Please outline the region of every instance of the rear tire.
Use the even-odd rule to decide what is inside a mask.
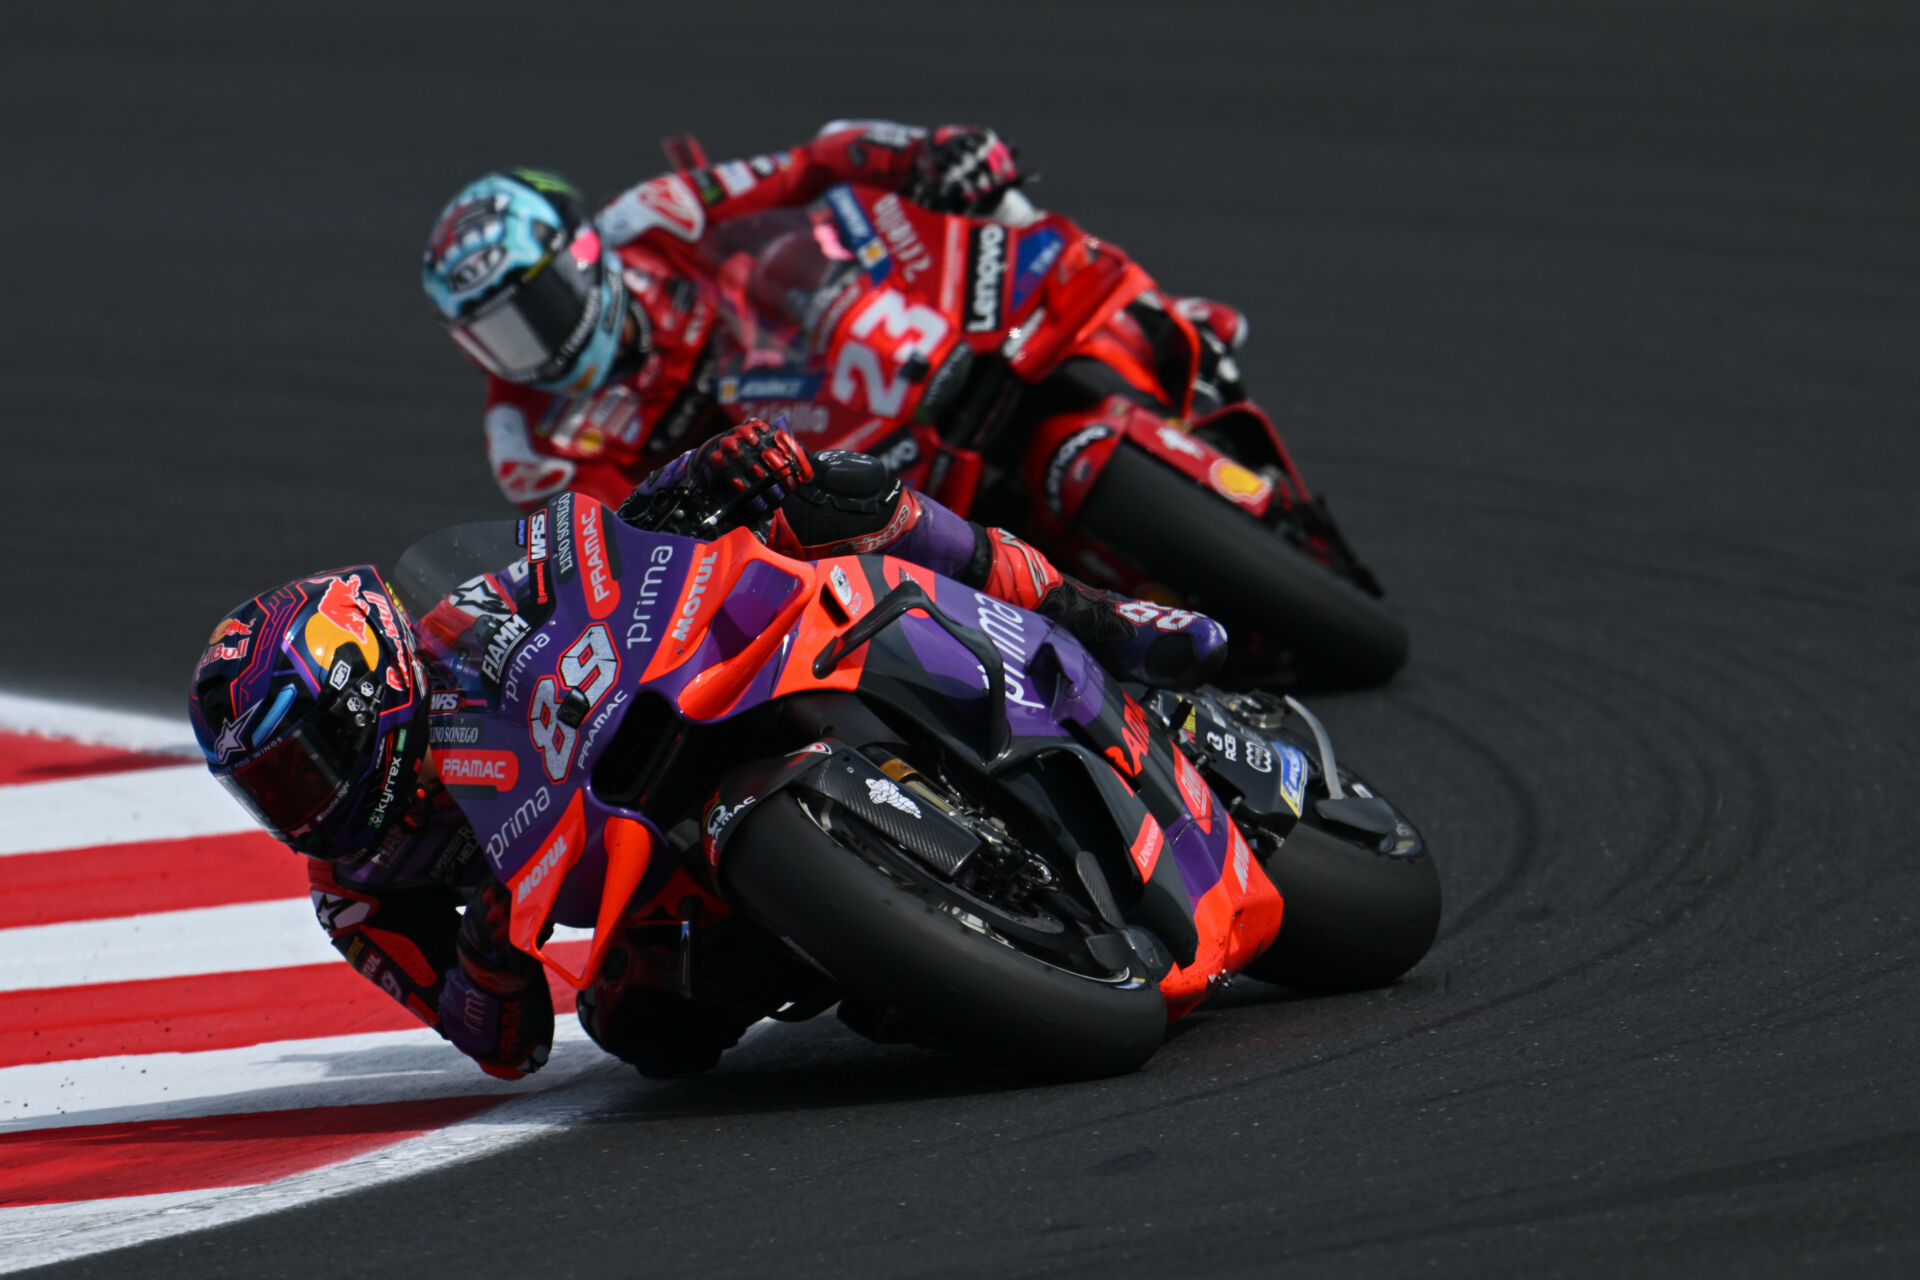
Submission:
[[[735,897],[762,926],[789,940],[830,973],[845,994],[870,1010],[896,1013],[928,1040],[987,1061],[1031,1066],[1055,1076],[1082,1079],[1135,1071],[1154,1053],[1165,1035],[1167,1009],[1155,984],[1120,986],[1069,973],[967,927],[922,889],[901,883],[821,828],[792,793],[782,792],[754,807],[729,842],[722,872]]]
[[[1385,853],[1320,824],[1309,803],[1308,812],[1263,865],[1285,899],[1280,932],[1273,945],[1245,970],[1249,976],[1312,994],[1332,994],[1388,985],[1424,958],[1436,935],[1441,909],[1441,892],[1437,870],[1426,850],[1407,856]]]
[[[1407,630],[1368,595],[1312,559],[1257,519],[1141,450],[1124,443],[1118,446],[1077,514],[1076,523],[1088,535],[1130,557],[1159,580],[1191,595],[1196,606],[1226,625],[1239,652],[1230,657],[1227,679],[1231,683],[1237,666],[1245,677],[1245,637],[1259,636],[1276,652],[1278,683],[1301,689],[1376,685],[1387,680],[1406,662]]]

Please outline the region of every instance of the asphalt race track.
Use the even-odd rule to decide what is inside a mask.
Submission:
[[[710,1077],[632,1091],[582,1126],[409,1181],[35,1275],[689,1275],[1796,1274],[1920,1272],[1920,1042],[1914,805],[1920,739],[1920,10],[1900,3],[1335,3],[979,5],[394,6],[36,5],[9,12],[0,49],[6,259],[0,366],[14,597],[0,634],[0,687],[175,713],[208,624],[232,603],[300,571],[394,555],[421,531],[500,510],[479,453],[478,389],[418,296],[416,255],[435,209],[463,180],[496,163],[547,163],[603,194],[656,169],[661,133],[696,129],[717,157],[776,147],[841,114],[991,121],[1046,175],[1035,195],[1132,250],[1172,289],[1234,299],[1254,318],[1247,372],[1414,631],[1414,660],[1390,688],[1317,701],[1347,754],[1421,822],[1442,859],[1449,906],[1433,955],[1391,992],[1311,1001],[1248,981],[1184,1024],[1136,1077],[1053,1087],[854,1039],[830,1019],[755,1036]]]

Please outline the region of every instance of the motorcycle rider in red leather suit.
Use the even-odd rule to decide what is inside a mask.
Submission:
[[[662,174],[625,191],[588,220],[579,193],[553,174],[525,169],[487,175],[462,190],[436,220],[423,261],[423,286],[451,335],[488,374],[484,425],[489,464],[504,495],[525,510],[566,488],[614,505],[668,457],[732,422],[712,391],[714,354],[730,338],[699,249],[730,223],[771,210],[810,204],[836,183],[853,182],[892,188],[928,207],[955,214],[988,215],[1021,179],[1013,152],[991,129],[955,125],[929,131],[886,121],[829,123],[816,138],[786,151]],[[1168,301],[1194,322],[1204,347],[1197,388],[1217,402],[1242,398],[1233,357],[1248,329],[1238,310],[1208,300],[1186,297]]]

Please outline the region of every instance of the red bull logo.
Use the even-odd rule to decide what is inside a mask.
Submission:
[[[371,670],[378,666],[379,656],[372,628],[368,620],[368,605],[361,595],[359,574],[343,579],[336,577],[325,578],[326,590],[314,614],[304,628],[303,637],[309,654],[321,668],[330,668],[343,649],[351,648],[359,650],[364,668]]]

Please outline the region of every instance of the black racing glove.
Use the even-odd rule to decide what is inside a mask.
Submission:
[[[917,176],[907,194],[918,203],[940,212],[975,215],[991,212],[1004,192],[1021,181],[1014,151],[990,127],[950,125],[935,130],[926,140],[917,161]]]
[[[747,511],[738,513],[750,520],[775,511],[793,486],[810,481],[814,472],[809,457],[782,421],[777,427],[758,419],[750,419],[693,449],[686,477],[693,486],[723,499],[760,490]]]

